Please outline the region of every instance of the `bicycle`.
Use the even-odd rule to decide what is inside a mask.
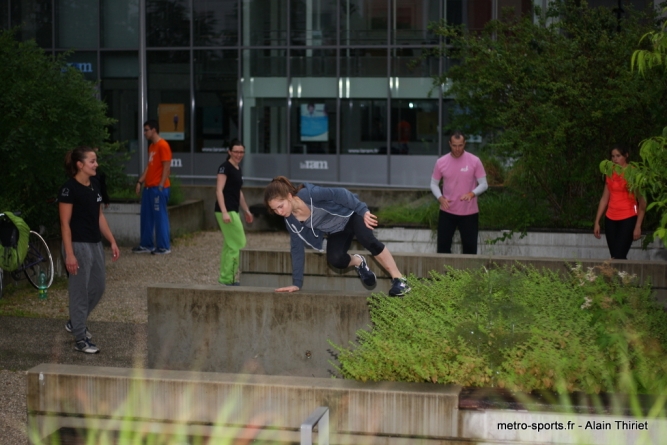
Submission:
[[[44,284],[47,289],[53,284],[54,272],[54,268],[52,256],[48,245],[39,233],[29,230],[28,235],[28,245],[24,258],[19,258],[18,267],[7,270],[15,281],[21,280],[23,273],[33,287],[40,290],[40,275],[43,271],[46,279]],[[5,251],[8,249],[17,249],[17,242],[19,234],[19,230],[7,214],[8,213],[0,213],[0,242]],[[3,292],[3,270],[0,266],[0,298],[2,298]],[[12,212],[12,216],[22,222],[24,221],[19,217],[20,212]]]

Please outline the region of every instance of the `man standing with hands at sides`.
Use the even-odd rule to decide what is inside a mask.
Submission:
[[[148,120],[144,125],[144,136],[150,143],[148,150],[148,163],[146,168],[138,179],[136,186],[136,193],[141,196],[141,205],[140,220],[141,232],[140,245],[132,249],[133,253],[150,253],[158,255],[171,253],[170,246],[170,228],[167,210],[167,204],[169,199],[170,183],[169,178],[172,155],[169,144],[159,135],[159,123],[155,120]],[[142,184],[145,188],[141,194]]]
[[[462,254],[477,254],[478,222],[479,211],[477,197],[488,188],[485,171],[481,161],[478,157],[465,151],[465,136],[459,131],[455,131],[450,137],[449,143],[451,152],[437,160],[434,169],[431,180],[431,190],[440,204],[438,227],[437,253],[451,253],[452,238],[457,227],[460,233],[462,244]],[[442,191],[439,186],[439,180],[443,180]]]

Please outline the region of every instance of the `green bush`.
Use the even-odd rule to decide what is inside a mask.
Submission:
[[[445,275],[433,271],[429,280],[412,280],[412,292],[404,299],[391,299],[378,294],[370,298],[372,329],[358,331],[358,342],[345,347],[333,345],[338,352],[339,372],[345,378],[372,381],[428,382],[469,386],[491,386],[523,391],[544,390],[563,392],[581,391],[588,392],[658,393],[666,388],[667,315],[663,309],[656,306],[649,286],[636,287],[634,278],[606,266],[585,271],[579,266],[572,268],[571,276],[563,277],[554,272],[518,266],[508,269],[480,269],[475,271],[448,269]]]
[[[0,210],[22,210],[22,216],[31,227],[42,225],[48,230],[57,231],[57,207],[54,203],[58,189],[67,179],[63,166],[66,151],[81,145],[99,147],[101,164],[107,175],[108,184],[113,184],[116,180],[115,172],[121,171],[122,156],[117,156],[121,145],[107,143],[108,135],[107,128],[113,121],[106,116],[106,105],[97,98],[98,92],[94,84],[85,80],[82,74],[75,69],[67,66],[65,58],[66,54],[55,58],[48,54],[33,41],[18,42],[13,31],[0,31],[0,76],[3,80],[0,89],[0,174],[2,180],[2,197],[0,201]]]

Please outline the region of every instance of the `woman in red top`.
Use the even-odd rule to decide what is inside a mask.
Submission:
[[[614,171],[611,177],[605,177],[606,184],[600,200],[594,225],[594,236],[600,239],[600,220],[606,208],[605,221],[605,235],[612,259],[626,259],[633,240],[638,240],[641,235],[641,225],[646,211],[646,201],[641,195],[637,198],[628,190],[627,183],[623,176]],[[618,147],[611,150],[611,161],[623,168],[627,167],[629,154],[627,149]]]

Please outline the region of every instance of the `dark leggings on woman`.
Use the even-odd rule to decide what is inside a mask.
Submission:
[[[355,236],[361,245],[366,249],[374,256],[379,254],[384,250],[385,246],[379,241],[375,237],[372,230],[365,225],[363,216],[354,213],[342,231],[328,235],[326,253],[328,263],[332,266],[339,269],[345,269],[350,265],[351,256],[347,253]]]
[[[605,216],[605,234],[610,254],[613,259],[627,259],[627,253],[629,252],[633,239],[633,233],[637,220],[637,216],[633,216],[629,218],[621,220],[612,220]]]

